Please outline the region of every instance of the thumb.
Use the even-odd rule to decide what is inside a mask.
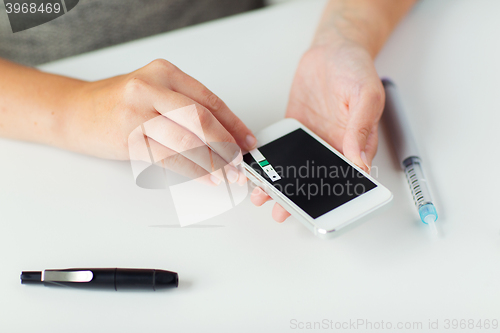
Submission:
[[[350,118],[347,124],[343,142],[343,153],[348,159],[364,170],[368,172],[371,166],[371,161],[376,151],[376,147],[372,147],[372,137],[377,135],[377,127],[383,110],[384,100],[384,95],[373,94],[369,96],[365,96],[360,100],[352,105],[351,114]]]

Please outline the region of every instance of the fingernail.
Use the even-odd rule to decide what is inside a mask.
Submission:
[[[210,179],[215,185],[219,185],[221,182],[221,180],[215,176],[214,175],[210,175]]]
[[[247,148],[249,149],[253,149],[255,146],[257,142],[257,140],[254,136],[249,134],[246,138]]]
[[[262,189],[260,187],[256,187],[252,192],[251,195],[253,196],[257,196],[261,194],[262,193]]]
[[[238,184],[241,185],[245,185],[247,181],[246,175],[242,172],[239,172]]]
[[[241,150],[236,153],[234,158],[233,159],[230,163],[231,165],[236,166],[237,166],[242,163],[243,159],[243,157],[241,151]]]
[[[368,162],[367,159],[365,151],[362,151],[360,155],[361,155],[361,158],[363,162],[366,166],[368,169],[368,173],[370,172],[371,168],[371,167]]]
[[[235,183],[238,179],[239,177],[238,172],[234,171],[233,169],[229,169],[229,171],[227,171],[227,178],[230,183]]]

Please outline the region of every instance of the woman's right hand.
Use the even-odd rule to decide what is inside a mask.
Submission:
[[[94,82],[84,82],[71,98],[72,106],[70,110],[66,110],[61,125],[66,148],[72,150],[104,158],[126,160],[130,153],[142,160],[150,162],[151,155],[155,162],[163,161],[164,166],[175,171],[210,184],[218,184],[224,180],[220,167],[224,167],[227,178],[230,183],[244,183],[247,179],[235,166],[241,163],[242,159],[241,149],[250,150],[256,146],[256,140],[253,134],[222,100],[199,82],[165,60],[156,60],[146,66],[132,73]],[[135,151],[143,146],[146,138],[149,151]]]

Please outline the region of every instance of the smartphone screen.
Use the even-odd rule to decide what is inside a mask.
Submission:
[[[302,129],[298,129],[263,146],[258,149],[265,158],[265,162],[258,163],[250,153],[244,154],[244,160],[248,165],[310,216],[315,219],[373,189],[378,186]],[[273,168],[279,176],[273,181],[262,167]]]

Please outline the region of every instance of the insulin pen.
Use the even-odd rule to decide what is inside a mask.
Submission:
[[[434,204],[433,205],[428,183],[422,169],[421,161],[409,124],[408,120],[404,112],[397,88],[391,80],[387,79],[382,79],[386,97],[385,107],[383,116],[398,159],[405,173],[413,198],[422,222],[430,226],[434,234],[437,234],[437,229],[435,223],[438,217]]]
[[[69,269],[55,270],[33,271],[23,271],[21,275],[21,284],[42,284],[46,286],[64,286],[88,289],[96,289],[125,290],[129,289],[148,290],[155,290],[169,288],[174,288],[178,286],[178,274],[174,272],[162,270],[148,269],[110,268],[86,268],[82,269]]]

